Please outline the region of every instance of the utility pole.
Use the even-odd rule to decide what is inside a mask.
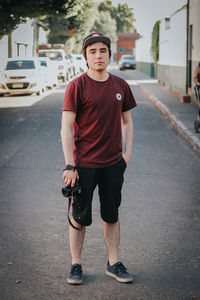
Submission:
[[[189,67],[190,69],[189,62],[189,14],[190,0],[187,0],[187,14],[186,31],[186,88],[185,92],[186,94],[188,93],[189,83],[189,76],[190,78],[189,71]]]
[[[37,21],[35,18],[33,21],[33,43],[32,52],[32,56],[36,56],[36,50],[38,46],[39,32],[39,27],[37,23]]]
[[[8,35],[8,58],[11,58],[12,56],[12,33],[11,31]]]
[[[187,23],[186,32],[186,78],[185,91],[185,95],[182,95],[181,98],[181,102],[186,103],[192,102],[191,101],[191,57],[191,49],[189,49],[190,41],[191,43],[190,36],[190,31],[189,18],[189,14],[190,0],[187,0],[187,18],[186,25]]]

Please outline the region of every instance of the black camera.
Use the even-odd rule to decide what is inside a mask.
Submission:
[[[63,187],[62,189],[62,193],[64,197],[68,198],[72,196],[75,197],[79,195],[80,193],[81,195],[81,186],[80,186],[78,181],[77,180],[74,187],[71,187],[71,184],[68,186]]]

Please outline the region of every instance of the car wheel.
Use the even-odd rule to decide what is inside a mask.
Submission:
[[[38,92],[35,94],[39,96],[42,94],[43,88],[42,87],[39,91],[38,89]]]

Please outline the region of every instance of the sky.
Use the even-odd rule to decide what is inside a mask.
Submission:
[[[153,62],[150,49],[151,47],[151,39],[153,27],[156,21],[160,19],[165,19],[163,18],[169,17],[178,9],[187,3],[187,0],[112,0],[112,4],[116,7],[118,3],[123,4],[127,3],[128,6],[133,9],[135,21],[134,24],[138,33],[142,36],[136,43],[136,50],[135,52],[136,56],[136,60],[140,61],[149,62]]]
[[[154,23],[159,19],[161,19],[166,17],[170,17],[170,16],[173,12],[187,3],[187,0],[112,0],[113,5],[116,6],[118,3],[123,4],[127,3],[129,7],[134,9],[134,14],[136,21],[134,24],[138,32],[142,35],[146,32],[144,31],[150,27],[150,26],[153,27]]]

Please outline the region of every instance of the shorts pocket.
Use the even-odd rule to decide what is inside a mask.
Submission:
[[[127,165],[125,160],[122,156],[121,162],[122,160],[123,171],[125,171],[127,167]]]

